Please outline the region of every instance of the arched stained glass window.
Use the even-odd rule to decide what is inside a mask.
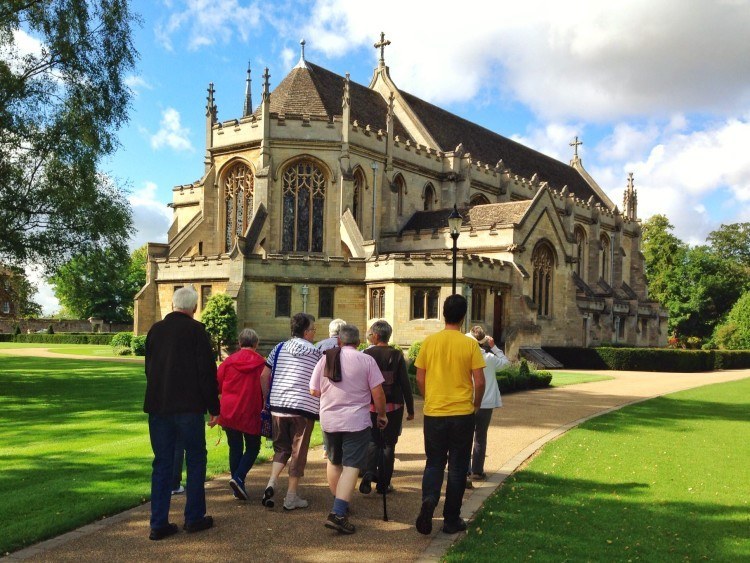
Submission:
[[[583,228],[577,225],[574,230],[576,249],[576,255],[577,259],[576,266],[576,271],[579,276],[583,278],[585,274],[585,264],[586,254],[585,250],[587,237]]]
[[[361,222],[362,218],[362,206],[365,183],[364,175],[361,169],[357,169],[354,174],[354,178],[353,185],[354,183],[352,206],[351,211],[356,223],[362,228]]]
[[[532,256],[533,278],[533,297],[537,307],[537,315],[542,316],[549,316],[551,311],[551,299],[553,288],[554,254],[550,246],[546,243],[542,241],[535,249]]]
[[[396,185],[397,201],[397,213],[400,217],[404,212],[404,196],[406,191],[405,182],[402,176],[399,174],[394,180],[394,184]]]
[[[239,163],[232,166],[224,177],[223,183],[225,202],[225,250],[230,252],[236,236],[243,236],[252,217],[254,190],[254,178],[251,169],[245,164]]]
[[[600,238],[600,270],[601,278],[606,281],[609,281],[610,255],[610,239],[606,234],[602,234]]]
[[[427,184],[424,190],[424,211],[433,210],[436,202],[435,189],[431,183]]]
[[[325,192],[326,186],[326,179],[319,167],[311,161],[299,161],[285,169],[282,178],[282,195],[283,199],[282,224],[282,251],[289,252],[322,252],[323,248]]]

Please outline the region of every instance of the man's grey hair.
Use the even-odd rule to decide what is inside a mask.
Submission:
[[[259,337],[255,330],[248,328],[244,328],[240,333],[238,337],[238,342],[241,348],[254,348],[257,344],[259,340]]]
[[[360,341],[360,336],[359,329],[355,325],[345,324],[340,327],[338,336],[341,341],[341,345],[358,345]]]
[[[339,318],[332,320],[329,324],[329,337],[333,337],[338,335],[341,327],[347,324],[345,320]]]
[[[378,320],[372,324],[370,328],[370,332],[375,336],[377,342],[381,342],[388,343],[392,334],[392,327],[387,321],[383,320]]]
[[[194,311],[198,302],[198,293],[191,287],[186,286],[175,291],[172,299],[173,309],[181,311]]]

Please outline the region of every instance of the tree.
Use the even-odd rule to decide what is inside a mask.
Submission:
[[[732,308],[727,317],[726,322],[718,326],[714,334],[714,340],[719,347],[729,349],[750,349],[750,292],[746,292],[739,299]]]
[[[95,317],[104,319],[109,322],[132,322],[134,296],[145,283],[145,247],[138,248],[130,257],[124,247],[115,247],[76,255],[60,267],[50,279],[57,297],[66,310],[71,312],[79,318]]]
[[[21,268],[11,267],[0,268],[0,300],[7,301],[16,306],[16,316],[23,318],[36,317],[41,316],[42,310],[40,305],[33,301],[32,297],[36,292],[36,288],[28,279]]]
[[[718,230],[713,231],[708,235],[707,240],[710,244],[713,251],[723,258],[737,263],[747,268],[750,268],[750,223],[735,223],[727,225],[722,224]]]
[[[131,93],[124,82],[124,75],[133,68],[137,54],[132,42],[131,27],[134,17],[126,0],[6,0],[0,4],[0,261],[10,264],[41,263],[50,272],[76,252],[85,252],[124,244],[131,224],[131,214],[126,198],[110,179],[96,171],[98,162],[117,148],[116,132],[125,121]]]
[[[237,338],[237,316],[233,299],[225,294],[216,294],[211,296],[201,314],[201,322],[203,322],[207,331],[211,337],[216,348],[217,357],[221,359],[221,350],[224,346],[233,344]]]
[[[673,227],[665,215],[654,215],[643,223],[643,243],[642,248],[645,259],[646,276],[648,284],[650,297],[660,302],[669,311],[669,328],[674,331],[680,322],[684,321],[690,310],[686,307],[684,294],[685,286],[685,265],[688,245],[672,234]]]

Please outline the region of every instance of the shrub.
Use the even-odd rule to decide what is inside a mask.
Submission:
[[[215,345],[217,357],[220,357],[222,347],[233,344],[237,339],[237,316],[233,299],[229,296],[225,294],[220,293],[211,296],[201,314],[201,320],[204,324]]]
[[[545,388],[549,386],[553,375],[547,371],[538,371],[530,367],[528,362],[523,358],[520,362],[514,363],[495,373],[499,388],[501,393],[505,393],[529,389]]]
[[[710,371],[716,369],[731,369],[750,368],[750,351],[737,351],[733,353],[725,350],[698,350],[639,348],[582,348],[544,347],[544,350],[557,359],[568,369],[605,369],[674,372],[693,372]]]
[[[54,334],[54,330],[52,325],[50,324],[47,329],[47,334]]]
[[[17,324],[16,323],[13,334],[16,335],[20,335],[21,333],[21,329],[19,325]]]
[[[418,355],[422,345],[422,341],[414,341],[411,345],[407,353],[408,358],[412,364],[412,366]]]
[[[114,354],[118,356],[128,356],[133,354],[133,350],[128,346],[114,346],[113,349]]]
[[[113,348],[123,347],[130,348],[132,342],[133,336],[133,332],[119,332],[112,337],[111,344]]]
[[[52,334],[40,333],[33,333],[31,334],[18,334],[13,337],[14,342],[34,343],[47,344],[51,343],[70,344],[84,344],[109,345],[113,336],[111,333],[101,333],[97,334],[91,333],[58,333]]]
[[[132,351],[135,356],[145,356],[146,346],[146,335],[141,335],[132,337],[131,346]]]

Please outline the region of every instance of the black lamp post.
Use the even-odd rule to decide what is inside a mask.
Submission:
[[[453,239],[452,256],[453,260],[452,267],[453,265],[452,280],[452,294],[456,295],[456,288],[457,240],[460,233],[460,229],[462,222],[462,217],[458,211],[455,203],[453,210],[448,218],[448,222],[450,231],[451,238]]]

